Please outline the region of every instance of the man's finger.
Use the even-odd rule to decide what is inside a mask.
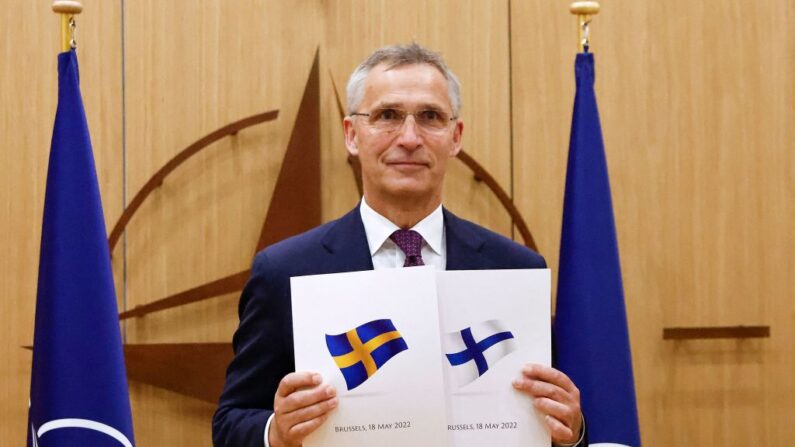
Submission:
[[[534,397],[546,397],[564,404],[571,404],[577,400],[565,390],[557,385],[538,380],[528,379],[530,378],[522,377],[517,379],[513,383],[514,387],[528,393]]]
[[[336,392],[334,388],[328,384],[324,386],[319,386],[309,389],[304,389],[296,391],[284,398],[280,398],[278,403],[274,401],[274,407],[279,406],[279,410],[273,409],[282,414],[286,414],[315,404],[336,396]]]
[[[295,410],[285,415],[289,420],[290,425],[297,425],[323,415],[334,409],[338,406],[339,401],[335,396],[327,399]]]
[[[320,374],[310,372],[302,371],[288,374],[282,378],[277,389],[277,395],[285,398],[297,390],[308,387],[319,385],[322,381]]]
[[[303,443],[303,439],[317,429],[328,417],[328,412],[318,417],[312,419],[295,425],[290,428],[289,433],[290,438]]]
[[[564,424],[555,418],[547,415],[544,419],[550,433],[553,442],[558,443],[571,443],[574,436],[573,431]]]
[[[540,397],[535,399],[534,400],[533,405],[541,412],[554,418],[564,423],[567,427],[574,428],[578,418],[580,418],[579,408],[570,406],[545,397]]]
[[[522,374],[529,378],[554,384],[569,392],[580,392],[568,376],[562,372],[554,368],[538,364],[527,364],[522,367]]]

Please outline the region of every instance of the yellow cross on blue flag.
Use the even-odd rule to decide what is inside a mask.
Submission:
[[[329,352],[342,373],[346,382],[347,390],[352,390],[362,384],[389,360],[400,352],[407,350],[408,346],[403,338],[390,319],[379,319],[361,325],[344,333],[336,335],[326,335],[326,342]]]

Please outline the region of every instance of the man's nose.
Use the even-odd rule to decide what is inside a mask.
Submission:
[[[418,148],[422,145],[422,141],[416,121],[413,115],[407,115],[403,124],[399,130],[399,132],[397,144],[402,147],[408,150],[413,150]]]

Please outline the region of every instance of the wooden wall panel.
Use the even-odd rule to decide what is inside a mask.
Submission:
[[[57,97],[57,54],[60,50],[60,17],[51,11],[51,2],[2,0],[0,4],[0,16],[5,36],[0,44],[0,137],[0,248],[4,254],[0,260],[0,314],[4,318],[0,330],[0,414],[0,445],[17,445],[24,442],[29,395],[31,354],[20,347],[32,344],[41,225],[48,161]],[[120,7],[118,2],[87,2],[82,15],[77,18],[81,85],[87,118],[91,132],[101,193],[107,222],[114,219],[122,210],[121,103]]]
[[[130,308],[248,268],[316,49],[320,46],[323,219],[329,220],[348,210],[358,199],[346,156],[331,80],[343,96],[349,72],[372,50],[385,44],[415,40],[441,52],[463,82],[465,147],[513,196],[555,272],[574,80],[575,26],[566,1],[423,1],[305,0],[178,1],[128,0],[117,2],[85,1],[78,34],[83,94],[92,135],[107,223],[111,227],[132,195],[171,157],[204,134],[241,117],[279,108],[280,118],[214,144],[169,177],[129,224],[127,237],[113,253],[119,299]],[[790,2],[605,1],[592,29],[597,63],[597,87],[612,183],[632,339],[643,438],[645,445],[784,445],[795,406],[794,369],[795,309],[788,294],[795,286],[791,223],[795,218],[795,126],[795,42],[786,34],[795,12]],[[0,177],[4,182],[0,192],[0,245],[7,255],[0,260],[3,365],[0,369],[0,445],[23,440],[31,356],[17,347],[31,343],[41,217],[47,162],[57,91],[56,57],[60,24],[47,2],[0,2],[0,20],[7,28],[0,70]],[[210,445],[211,405],[146,385],[130,383],[137,445]],[[136,343],[229,341],[236,324],[237,293],[130,321],[125,325],[127,341]],[[497,201],[460,163],[452,163],[446,186],[446,204],[455,212],[505,234],[511,234],[509,219]],[[662,342],[663,326],[767,324],[773,329],[769,340]]]
[[[253,127],[210,146],[176,170],[141,208],[128,227],[126,243],[128,307],[143,304],[246,269],[251,262],[312,63],[323,32],[318,1],[159,2],[142,0],[125,2],[125,25],[127,152],[128,189],[132,195],[168,160],[200,137],[230,122],[267,110],[280,109],[279,120]],[[137,442],[141,445],[210,445],[210,420],[215,406],[138,383],[131,384]],[[128,343],[195,342],[229,342],[237,325],[237,293],[135,319],[126,324]]]
[[[329,67],[344,103],[345,85],[352,70],[374,50],[385,45],[415,41],[441,53],[462,84],[464,132],[464,149],[479,161],[506,190],[510,190],[511,182],[508,34],[507,1],[409,1],[397,2],[356,0],[323,2],[326,24],[325,48]],[[445,187],[445,205],[462,216],[477,221],[494,230],[510,235],[511,229],[508,215],[485,185],[474,181],[471,172],[459,163],[452,163]],[[345,167],[346,153],[341,129],[330,117],[326,122],[332,127],[325,132],[324,173],[334,187],[324,191],[324,204],[329,203],[329,218],[352,208],[358,198],[352,193],[350,180],[335,173]],[[335,105],[330,98],[325,101],[324,116],[337,117]],[[349,192],[340,196],[335,191],[342,188]]]
[[[793,371],[793,308],[789,292],[793,286],[791,223],[795,217],[792,159],[795,112],[791,81],[795,75],[795,44],[786,38],[785,25],[794,19],[792,7],[769,1],[747,3],[711,1],[703,3],[673,2],[605,2],[592,28],[597,67],[596,83],[612,185],[632,340],[643,440],[648,445],[720,444],[733,446],[785,445],[787,421],[792,420],[795,391],[787,372]],[[540,246],[553,267],[557,265],[562,199],[574,82],[573,67],[576,28],[564,2],[512,2],[513,33],[515,181],[517,202],[539,233]],[[664,326],[713,326],[770,324],[770,340],[662,342],[661,333]]]

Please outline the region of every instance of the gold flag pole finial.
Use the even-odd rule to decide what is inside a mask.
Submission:
[[[83,8],[81,2],[73,0],[55,0],[53,3],[52,8],[55,13],[61,14],[62,20],[61,34],[62,44],[62,51],[68,51],[71,49],[76,47],[75,34],[76,25],[75,23],[74,16],[81,13]]]
[[[570,4],[570,12],[573,14],[578,16],[578,48],[580,52],[588,52],[590,44],[589,37],[589,25],[591,20],[591,16],[598,14],[600,10],[600,6],[598,2],[594,1],[578,1]]]

